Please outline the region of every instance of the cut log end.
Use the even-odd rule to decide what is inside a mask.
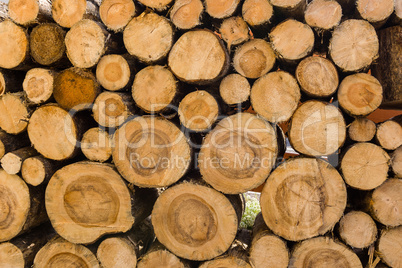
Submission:
[[[200,18],[202,13],[204,9],[203,3],[199,0],[176,0],[174,4],[170,13],[170,18],[172,22],[177,28],[182,29],[191,29],[200,24]]]
[[[20,249],[11,243],[5,242],[7,243],[0,243],[0,254],[1,266],[3,267],[7,267],[24,268],[25,264],[25,262],[23,254]]]
[[[27,96],[28,100],[35,104],[39,104],[48,101],[53,94],[54,74],[51,70],[40,68],[35,68],[28,71],[25,77],[23,84],[23,89]]]
[[[38,15],[39,11],[39,4],[37,0],[10,0],[8,3],[8,13],[11,19],[17,23],[22,25],[26,25],[30,23],[35,21]]]
[[[367,214],[363,212],[359,211],[352,211],[343,216],[339,224],[339,233],[343,241],[347,244],[355,248],[366,248],[373,244],[377,237],[377,228],[375,223],[373,219]]]
[[[172,0],[139,0],[140,3],[155,10],[160,11],[166,10],[169,6],[171,4]]]
[[[222,39],[227,43],[229,51],[232,45],[238,45],[248,40],[250,36],[249,35],[249,31],[247,23],[240,17],[230,17],[232,18],[225,19],[222,23],[219,29],[219,31],[222,35]]]
[[[136,8],[134,2],[130,0],[103,0],[99,8],[100,17],[103,23],[110,29],[114,31],[122,31],[124,28],[134,16],[136,12]]]
[[[26,32],[23,28],[17,25],[10,20],[6,20],[0,23],[0,68],[10,69],[14,68],[18,66],[26,60],[28,49],[29,44]]]
[[[112,151],[111,143],[111,139],[106,131],[99,128],[92,128],[84,133],[81,143],[81,149],[83,153],[89,160],[101,162],[105,162],[111,157]]]
[[[205,3],[206,8],[206,12],[213,18],[223,19],[224,18],[230,17],[236,10],[240,2],[240,0],[206,0]]]
[[[371,141],[374,137],[376,133],[376,124],[372,121],[366,118],[357,118],[349,125],[348,130],[348,134],[350,138],[354,141],[361,142],[366,142]]]
[[[398,148],[398,147],[402,145],[402,125],[395,121],[391,120],[387,120],[379,125],[377,128],[376,138],[378,142],[384,149],[389,150],[394,150]]]
[[[31,184],[29,185],[37,186],[41,184],[45,179],[48,174],[46,174],[46,169],[45,162],[41,160],[44,158],[38,157],[31,157],[29,158],[24,160],[22,164],[21,170],[21,174],[26,183]]]
[[[99,246],[97,250],[97,257],[102,267],[107,268],[117,268],[122,267],[129,268],[133,268],[137,267],[137,256],[136,252],[134,248],[129,241],[123,238],[116,237],[112,237],[104,240]]]
[[[398,178],[402,178],[402,146],[399,146],[392,154],[392,158],[391,163],[392,169],[395,174]],[[1,152],[0,154],[1,156]]]
[[[250,95],[250,84],[246,78],[238,74],[230,74],[222,79],[219,88],[221,96],[225,103],[230,105],[239,104],[244,102],[248,100]]]
[[[10,134],[18,134],[26,130],[28,124],[29,112],[25,102],[22,97],[22,94],[18,93],[14,93],[8,94],[8,93],[0,97],[0,111],[2,111],[0,114],[0,128]]]
[[[324,30],[329,30],[339,25],[342,15],[342,9],[340,5],[337,1],[331,0],[313,0],[307,7],[304,17],[307,24],[311,27]]]
[[[125,59],[120,55],[112,54],[114,55],[107,55],[102,57],[97,65],[96,70],[96,77],[98,81],[104,88],[108,90],[115,91],[122,89],[126,86],[130,79],[131,73],[129,65]]]
[[[38,154],[34,148],[30,147],[26,147],[10,152],[4,155],[1,160],[1,165],[4,170],[9,174],[16,174],[20,172],[22,164],[23,161],[28,158],[34,156]]]
[[[219,257],[213,260],[212,260],[205,262],[198,267],[203,268],[213,268],[222,267],[241,268],[250,268],[252,267],[249,263],[242,259],[234,256],[225,256],[223,257]]]
[[[132,100],[131,96],[127,93],[102,92],[96,99],[92,108],[93,117],[98,124],[102,126],[109,127],[117,127],[124,123],[133,113],[132,105]]]
[[[381,257],[382,261],[391,267],[402,267],[402,225],[397,227],[388,229],[383,231],[379,239],[377,247],[378,255]]]
[[[242,16],[247,23],[251,26],[253,27],[263,25],[270,22],[271,19],[274,11],[270,1],[266,0],[245,0],[242,7]]]
[[[172,253],[165,249],[163,250],[156,250],[146,254],[140,259],[139,260],[137,264],[137,268],[157,268],[164,267],[183,268],[187,268],[188,266],[183,263],[180,259]]]
[[[393,13],[394,9],[394,1],[392,0],[368,1],[370,0],[359,0],[357,1],[356,2],[356,8],[362,18],[372,23],[385,22],[392,13]]]
[[[68,0],[53,0],[52,3],[52,16],[56,23],[63,27],[67,28],[71,28],[74,24],[81,20],[86,12],[87,4],[85,0],[76,0],[72,1]]]

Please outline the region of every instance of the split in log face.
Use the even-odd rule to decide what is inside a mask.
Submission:
[[[308,158],[298,158],[289,160],[274,170],[268,178],[261,195],[261,208],[262,214],[267,225],[274,233],[290,241],[298,241],[324,234],[333,228],[336,223],[341,217],[346,206],[346,187],[340,174],[329,164],[323,160]]]
[[[204,9],[203,3],[199,0],[176,0],[170,12],[170,18],[172,22],[177,28],[186,30],[191,29],[200,24],[200,18],[202,13]]]
[[[395,174],[398,178],[402,178],[402,146],[400,146],[392,153],[392,157],[391,162],[392,169]],[[0,151],[1,152],[1,149]],[[1,156],[1,153],[0,154]]]
[[[23,28],[15,24],[10,20],[6,20],[0,23],[0,68],[11,69],[16,67],[23,63],[27,57],[29,45],[27,35]]]
[[[241,75],[235,73],[225,76],[221,81],[219,89],[220,90],[220,94],[225,103],[229,105],[233,105],[242,103],[248,100],[250,95],[250,84],[246,78]]]
[[[230,17],[232,18],[225,19],[222,23],[218,31],[222,34],[222,38],[227,44],[229,52],[231,47],[233,45],[238,45],[248,40],[250,36],[249,35],[249,29],[247,23],[240,17]]]
[[[152,221],[157,239],[177,256],[192,260],[206,260],[211,259],[225,252],[230,246],[236,235],[238,224],[237,216],[232,204],[224,195],[213,189],[208,187],[189,183],[183,183],[172,187],[163,192],[156,201],[152,214]]]
[[[307,24],[311,27],[321,30],[329,30],[339,25],[342,15],[342,9],[340,5],[337,1],[331,0],[313,0],[307,7],[304,18]]]
[[[353,251],[343,244],[336,242],[332,239],[325,237],[317,237],[301,242],[295,249],[290,260],[289,268],[316,267],[339,268],[337,267],[352,268],[361,268],[363,267],[357,255]]]
[[[39,104],[45,102],[50,99],[53,93],[54,78],[54,74],[51,70],[40,68],[33,68],[35,69],[30,69],[27,73],[23,83],[23,89],[27,96],[28,100],[35,104]]]
[[[86,11],[87,5],[86,0],[52,0],[52,16],[56,23],[63,27],[68,28],[72,27],[76,23],[82,19]]]
[[[205,0],[205,6],[206,11],[212,18],[216,18],[221,19],[232,16],[233,14],[236,10],[240,2],[240,0]]]
[[[329,155],[337,151],[343,144],[346,138],[346,127],[344,119],[339,109],[332,105],[321,101],[312,100],[304,103],[294,112],[291,122],[289,132],[289,140],[293,148],[298,152],[307,155],[312,156]]]
[[[140,187],[165,187],[177,181],[182,177],[189,167],[191,158],[190,147],[183,133],[172,123],[162,118],[149,116],[143,116],[134,118],[126,123],[117,130],[114,135],[114,147],[112,155],[114,163],[122,176],[128,181]]]
[[[0,97],[0,111],[2,111],[0,114],[0,128],[10,134],[18,134],[26,130],[30,113],[23,98],[23,93],[19,92],[20,93],[14,93],[6,94]]]
[[[168,8],[169,4],[173,1],[171,0],[138,0],[140,3],[146,6],[156,10],[158,11],[162,11]]]
[[[82,139],[81,144],[81,149],[83,153],[89,160],[103,162],[107,161],[111,157],[112,151],[111,143],[111,139],[108,133],[104,130],[100,128],[96,127],[97,128],[92,128],[85,132]]]
[[[124,28],[134,16],[136,12],[136,8],[134,2],[131,0],[103,0],[99,8],[100,17],[102,21],[107,27],[107,28],[117,32],[118,31],[122,31]]]
[[[391,267],[402,267],[402,226],[397,226],[399,227],[392,228],[385,230],[383,230],[378,241],[377,250],[379,256],[381,257],[382,261]]]
[[[131,200],[129,191],[121,177],[111,166],[104,164],[89,162],[79,162],[65,167],[57,171],[50,180],[46,190],[46,209],[54,229],[64,238],[74,243],[80,243],[87,244],[92,243],[105,234],[111,233],[126,232],[131,228],[134,222],[134,218],[131,214]]]
[[[131,74],[130,67],[126,60],[120,55],[114,54],[112,55],[107,55],[102,57],[97,65],[96,70],[96,77],[98,81],[104,88],[108,90],[115,91],[119,90],[125,87],[129,81]]]
[[[222,120],[204,139],[198,160],[198,165],[204,180],[216,189],[222,192],[230,194],[238,194],[257,187],[265,181],[273,166],[278,152],[278,148],[275,131],[266,121],[254,115],[247,113],[238,113]]]
[[[376,124],[372,121],[366,118],[357,118],[349,125],[348,130],[348,134],[350,138],[354,141],[361,142],[367,142],[373,139],[376,133]]]
[[[342,217],[339,223],[339,233],[343,241],[354,248],[360,248],[360,249],[368,247],[376,241],[377,235],[377,228],[375,223],[373,219],[367,214],[363,212],[359,211],[351,211]]]
[[[99,125],[112,128],[117,127],[123,124],[129,117],[133,115],[134,105],[131,97],[129,93],[125,93],[109,92],[105,91],[100,94],[96,99],[92,108],[93,116],[95,120]]]
[[[23,25],[29,24],[31,22],[35,21],[38,15],[39,11],[39,4],[37,0],[10,0],[8,3],[8,13],[11,19],[17,23]]]
[[[402,124],[399,123],[393,120],[387,120],[379,125],[377,128],[376,138],[378,142],[381,146],[382,147],[387,150],[394,150],[398,148],[398,147],[402,145]]]
[[[368,143],[359,143],[355,144],[347,150],[341,161],[341,170],[346,183],[352,187],[363,190],[370,190],[375,188],[382,184],[387,178],[390,158],[386,152],[380,147],[374,144]]]
[[[245,0],[242,7],[242,16],[247,23],[251,26],[253,27],[263,25],[270,22],[271,19],[273,15],[273,8],[269,0]]]
[[[378,26],[381,26],[388,18],[393,12],[394,10],[394,1],[392,0],[379,0],[375,1],[365,0],[359,0],[357,1],[356,2],[356,6],[357,10],[362,18],[374,24],[379,23]]]

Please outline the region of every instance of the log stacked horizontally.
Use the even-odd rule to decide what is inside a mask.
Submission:
[[[383,107],[401,110],[402,30],[401,1],[381,0],[55,0],[10,0],[0,5],[0,267],[35,268],[92,267],[115,268],[156,267],[211,268],[320,267],[347,268],[402,267],[402,115],[375,121],[370,115]],[[256,188],[261,189],[260,210],[251,231],[239,228],[246,204],[243,194]]]

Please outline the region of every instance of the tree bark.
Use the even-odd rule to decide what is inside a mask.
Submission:
[[[60,162],[48,159],[40,155],[41,156],[35,156],[25,159],[22,163],[21,170],[21,174],[26,183],[35,186],[42,185],[40,184],[46,185],[55,172],[63,165],[63,162]]]
[[[38,153],[37,151],[31,147],[25,147],[5,154],[1,159],[1,167],[9,174],[16,174],[20,172],[22,164],[23,161],[28,158],[39,154]]]
[[[391,267],[402,267],[402,250],[401,252],[402,246],[402,226],[398,226],[398,227],[382,230],[377,246],[377,254],[382,260],[385,263]]]
[[[0,111],[2,111],[0,114],[0,128],[6,132],[10,134],[19,134],[26,130],[31,112],[31,109],[27,105],[24,94],[21,91],[16,93],[8,93],[0,97]]]
[[[347,244],[354,248],[367,248],[375,242],[377,238],[377,228],[375,223],[373,219],[367,214],[363,212],[359,211],[351,211],[342,217],[339,223],[339,234],[342,240]]]
[[[49,0],[9,0],[8,5],[8,13],[11,19],[18,24],[25,26],[29,26],[35,24],[52,20],[52,14],[51,12],[52,8],[52,2]]]
[[[9,18],[8,13],[8,4],[4,2],[1,2],[0,5],[0,22],[4,21],[5,19]]]
[[[371,141],[374,137],[376,133],[376,124],[372,121],[371,120],[364,117],[360,118],[356,118],[348,127],[348,135],[351,140],[358,142],[367,142]]]
[[[26,95],[28,101],[34,104],[40,104],[49,101],[53,93],[55,72],[49,69],[35,68],[28,71],[23,82],[23,89]]]
[[[137,13],[138,9],[133,1],[129,0],[103,0],[99,7],[100,18],[107,28],[115,32],[121,32],[130,21]]]
[[[98,10],[98,6],[89,1],[83,0],[75,0],[73,3],[69,0],[52,0],[52,16],[55,22],[64,28],[71,28],[75,24],[81,20],[86,19],[97,19],[99,16]]]
[[[203,4],[201,0],[176,0],[170,12],[170,20],[178,29],[187,30],[191,29],[201,24],[201,16],[204,10]]]
[[[30,141],[26,132],[22,132],[22,133],[17,135],[13,135],[9,134],[2,130],[0,130],[0,159],[7,153],[27,146],[30,145]]]

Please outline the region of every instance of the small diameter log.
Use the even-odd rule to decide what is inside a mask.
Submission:
[[[8,5],[8,13],[10,18],[16,23],[21,25],[28,26],[32,24],[52,20],[51,8],[52,9],[52,0],[9,0]]]
[[[234,207],[227,197],[221,193],[209,187],[185,182],[167,189],[160,195],[155,204],[152,214],[152,222],[157,239],[177,256],[191,260],[208,260],[220,255],[228,249],[235,238],[239,222],[238,216]]]
[[[42,65],[51,66],[66,66],[71,65],[69,62],[65,53],[66,49],[64,41],[66,33],[60,26],[54,23],[45,23],[37,26],[33,29],[30,35],[30,53],[34,61]]]
[[[99,7],[100,18],[107,28],[115,32],[121,32],[125,27],[135,15],[137,10],[135,5],[132,0],[103,0]]]
[[[141,187],[165,187],[172,184],[180,179],[188,169],[191,159],[191,150],[186,138],[179,128],[169,121],[159,117],[145,116],[134,118],[123,125],[115,132],[114,136],[113,161],[120,173],[125,179],[134,184]]]
[[[26,132],[24,132],[18,135],[11,135],[0,129],[0,159],[6,154],[9,152],[15,151],[16,150],[30,145],[30,142],[28,136]]]
[[[271,3],[276,11],[283,17],[287,18],[289,17],[294,18],[298,20],[303,21],[305,9],[306,9],[307,1],[299,0],[285,0],[287,1],[279,0],[271,0]]]
[[[382,94],[383,90],[381,85],[378,80],[374,77],[368,74],[364,73],[360,73],[356,74],[350,75],[343,79],[339,86],[337,97],[340,106],[350,115],[358,117],[359,116],[365,116],[371,113],[379,107],[382,101]]]
[[[233,64],[236,71],[240,74],[248,78],[256,79],[262,76],[270,71],[274,66],[276,58],[273,49],[269,43],[262,39],[254,39],[247,42],[238,48],[235,53],[233,59]]]
[[[311,156],[329,155],[335,153],[343,144],[346,138],[346,128],[345,121],[339,109],[329,103],[313,100],[304,103],[297,109],[293,115],[289,128],[289,140],[293,148],[299,153]]]
[[[0,97],[0,128],[10,134],[17,134],[21,133],[26,130],[28,124],[28,120],[30,115],[30,110],[27,106],[24,95],[21,91],[16,93],[8,93]]]
[[[22,164],[23,161],[28,158],[39,154],[38,153],[37,151],[31,147],[26,147],[7,153],[1,159],[1,167],[9,174],[16,174],[20,172]]]
[[[64,238],[74,243],[80,243],[87,244],[92,243],[103,235],[111,233],[126,232],[131,228],[135,220],[131,212],[131,199],[129,190],[120,176],[111,165],[89,162],[79,162],[64,167],[56,172],[50,180],[46,190],[46,209],[50,220],[56,232]]]
[[[261,28],[271,23],[273,15],[273,7],[269,0],[245,0],[242,7],[242,16],[246,23],[255,29]]]
[[[20,234],[24,233],[48,220],[44,204],[44,189],[40,187],[38,188],[34,188],[28,187],[25,183],[19,176],[7,174],[4,170],[0,170],[0,205],[2,209],[0,212],[1,219],[0,226],[0,242],[7,241],[15,237]]]
[[[157,11],[163,11],[169,8],[170,4],[171,4],[172,0],[139,0],[137,1],[144,5],[151,8],[151,9],[155,9]]]
[[[377,64],[373,65],[372,71],[373,75],[379,80],[384,90],[383,97],[383,106],[390,108],[394,107],[395,108],[401,107],[402,103],[402,77],[400,73],[400,66],[402,66],[401,46],[402,34],[402,25],[391,27],[378,31],[379,43],[379,55]],[[402,17],[402,1],[396,1],[401,8],[401,19]]]
[[[35,68],[28,71],[23,82],[23,89],[26,94],[27,98],[31,103],[36,104],[40,104],[48,101],[52,97],[53,91],[55,72],[48,69],[39,68]]]
[[[113,91],[117,91],[126,87],[130,80],[131,75],[132,75],[130,66],[127,60],[123,56],[115,54],[107,55],[102,57],[97,65],[96,70],[96,78],[102,87],[108,90]]]
[[[254,115],[247,113],[238,113],[222,120],[218,124],[212,131],[208,133],[203,142],[198,160],[198,165],[203,178],[208,183],[216,189],[222,192],[230,194],[235,194],[242,193],[255,188],[262,184],[266,179],[274,165],[278,152],[278,148],[275,131],[271,125],[262,119]]]
[[[33,267],[38,268],[62,268],[75,267],[96,268],[100,268],[99,263],[94,254],[87,248],[85,246],[71,243],[60,237],[56,237],[50,241],[43,247],[39,251],[35,257]]]
[[[57,170],[62,164],[58,162],[48,159],[42,156],[34,156],[24,160],[21,167],[21,174],[26,183],[33,186],[37,186],[42,184],[46,184]]]
[[[365,19],[372,24],[377,29],[384,25],[387,20],[391,15],[394,11],[394,0],[381,0],[377,1],[365,0],[356,0],[356,9],[361,18]]]
[[[52,0],[52,16],[55,22],[61,26],[65,28],[70,28],[79,21],[83,19],[89,18],[93,18],[98,16],[98,12],[97,8],[93,4],[88,1],[84,0]]]
[[[233,253],[231,254],[225,254],[214,259],[205,262],[200,265],[199,268],[218,268],[222,267],[241,268],[252,268],[247,259],[247,257],[242,258],[240,258],[244,256],[241,255],[241,257],[236,256],[237,255]]]
[[[335,65],[329,60],[322,57],[313,56],[303,59],[298,65],[296,71],[296,78],[300,85],[302,91],[307,95],[314,98],[324,98],[332,96],[336,91],[338,87],[339,83],[339,79],[337,71]]]
[[[261,211],[268,228],[278,235],[290,241],[298,241],[324,234],[328,231],[332,229],[341,217],[346,206],[346,200],[347,196],[345,183],[339,173],[328,163],[320,159],[308,158],[295,158],[287,161],[274,170],[268,178],[262,192],[260,201],[261,207]]]
[[[66,69],[57,74],[55,78],[54,83],[53,95],[57,103],[63,108],[67,110],[72,110],[70,109],[78,110],[83,109],[89,107],[93,103],[100,92],[100,87],[93,73],[87,70],[75,67],[71,67],[73,68]]]
[[[106,127],[114,128],[118,127],[126,121],[129,117],[133,115],[135,110],[133,101],[131,95],[128,93],[108,92],[104,91],[96,99],[92,108],[93,116],[96,122],[100,125]]]
[[[228,51],[230,51],[232,46],[235,46],[243,43],[249,40],[250,36],[249,33],[249,29],[247,23],[240,17],[230,17],[232,18],[225,19],[222,23],[219,29],[219,31],[221,35],[223,40],[227,43],[228,49]]]
[[[275,123],[288,121],[298,106],[301,96],[300,89],[295,78],[287,72],[281,71],[275,71],[267,74],[255,81],[251,89],[251,94],[250,96],[251,104],[255,112],[270,122]]]
[[[166,67],[158,65],[152,65],[154,66],[149,66],[143,69],[136,74],[132,87],[132,96],[137,106],[146,112],[150,113],[161,112],[164,110],[174,108],[175,103],[178,92],[178,86],[177,81],[171,71]]]
[[[193,131],[198,131],[202,132],[210,130],[210,129],[217,119],[219,112],[219,107],[217,102],[213,96],[206,91],[202,90],[197,90],[186,95],[181,101],[178,108],[178,112],[180,121],[183,126]]]
[[[170,19],[173,24],[179,29],[186,30],[191,29],[201,24],[201,15],[205,9],[201,0],[176,0],[170,12]]]
[[[244,76],[234,73],[226,76],[222,79],[219,88],[220,95],[225,103],[231,106],[235,106],[236,104],[240,104],[245,102],[249,99],[250,93],[250,84]]]
[[[398,148],[398,147],[402,145],[402,116],[397,116],[399,117],[399,121],[393,118],[382,123],[378,125],[377,129],[376,138],[377,141],[380,146],[387,150],[394,150]]]
[[[25,62],[29,61],[29,43],[27,34],[25,29],[17,25],[9,19],[4,21],[0,22],[0,68],[10,69],[20,67],[22,68]]]
[[[166,57],[170,50],[173,44],[173,28],[167,18],[158,15],[154,13],[144,12],[139,16],[132,19],[125,28],[123,34],[123,38],[124,44],[128,52],[142,62],[150,64],[160,61]]]
[[[377,237],[377,228],[375,223],[373,219],[367,214],[363,212],[359,211],[351,211],[342,217],[339,223],[339,234],[342,240],[348,245],[354,248],[366,248],[373,244]]]
[[[364,190],[370,190],[375,188],[382,184],[387,178],[389,167],[390,158],[386,152],[377,145],[369,143],[356,143],[346,151],[341,161],[340,167],[345,181],[348,185],[354,188]]]
[[[86,158],[93,161],[104,162],[108,160],[111,156],[112,152],[112,144],[111,138],[108,133],[104,130],[98,127],[92,128],[85,132],[82,139],[81,144],[81,149]]]
[[[294,250],[290,259],[289,268],[316,267],[320,267],[335,268],[339,267],[352,268],[361,268],[363,267],[357,255],[345,245],[327,237],[317,237],[301,242]]]
[[[368,68],[372,62],[378,55],[379,43],[377,35],[373,26],[371,26],[369,22],[362,20],[357,20],[353,19],[351,20],[347,20],[340,24],[333,32],[329,47],[329,53],[334,63],[344,72],[356,72]]]
[[[208,14],[213,18],[219,19],[223,19],[232,16],[237,9],[238,6],[240,2],[240,0],[205,0],[205,9]]]
[[[348,127],[348,135],[351,140],[358,142],[366,142],[371,141],[374,137],[376,133],[376,124],[372,121],[369,119],[363,117],[361,118],[356,118]]]
[[[269,37],[273,48],[278,55],[280,60],[281,60],[286,64],[292,65],[296,65],[298,61],[312,53],[314,45],[314,34],[311,28],[307,25],[293,19],[289,19],[279,24],[269,33]]]
[[[392,153],[391,162],[391,166],[394,173],[398,178],[402,178],[402,146],[400,146]],[[0,156],[1,154],[1,149],[0,150]],[[1,132],[0,135],[1,137]],[[1,144],[0,147],[1,148]]]
[[[377,248],[377,252],[378,256],[382,259],[382,261],[391,267],[399,268],[402,267],[402,226],[397,226],[399,227],[392,228],[385,230],[383,230],[378,241]]]
[[[331,0],[314,0],[308,4],[307,8],[304,15],[304,19],[309,26],[313,28],[319,33],[325,31],[330,30],[339,25],[342,15],[342,9],[340,5],[337,1]]]
[[[199,84],[207,84],[215,82],[224,76],[227,72],[229,68],[229,56],[220,38],[209,30],[204,29],[202,30],[195,30],[184,33],[173,46],[169,54],[168,60],[168,64],[174,75],[185,82]]]
[[[25,76],[25,72],[16,71],[12,70],[0,70],[0,97],[6,93],[8,92],[12,93],[17,92],[22,90],[22,84]]]
[[[289,252],[285,241],[274,234],[268,228],[265,223],[261,213],[259,213],[256,218],[254,223],[253,230],[253,238],[251,243],[251,247],[249,252],[250,258],[250,263],[256,268],[273,267],[280,268],[284,268],[288,267],[289,259]]]

